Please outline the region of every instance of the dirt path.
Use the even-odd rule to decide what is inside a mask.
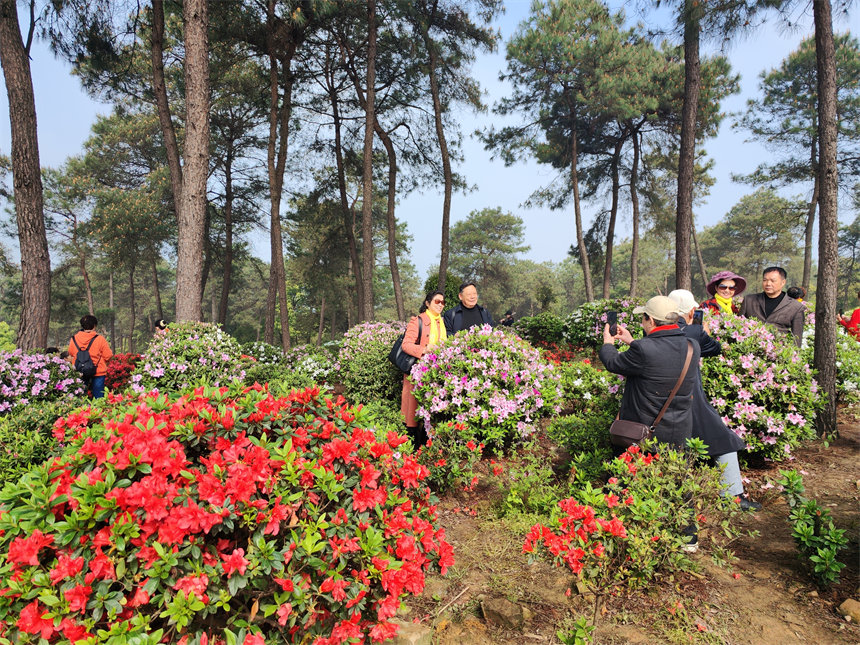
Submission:
[[[601,610],[593,641],[598,645],[681,643],[724,643],[730,645],[860,645],[860,627],[841,618],[835,608],[848,597],[860,600],[860,567],[858,541],[860,534],[860,424],[856,415],[843,411],[840,416],[840,437],[828,447],[816,441],[796,451],[794,461],[749,471],[747,490],[765,505],[761,512],[745,515],[744,527],[759,531],[758,537],[743,536],[733,547],[738,559],[727,569],[715,565],[707,548],[698,553],[701,575],[659,580],[650,590],[609,600]],[[591,616],[593,604],[574,593],[567,595],[574,579],[546,563],[528,563],[520,548],[527,526],[508,528],[493,517],[492,505],[494,490],[480,489],[474,494],[447,495],[440,503],[442,522],[455,549],[457,565],[445,578],[431,578],[422,597],[412,602],[406,619],[432,625],[436,645],[475,645],[505,643],[558,643],[557,630],[571,631],[576,616]],[[838,527],[847,529],[851,541],[839,559],[847,564],[839,584],[827,591],[819,591],[799,563],[787,520],[788,506],[777,492],[766,484],[778,477],[779,467],[803,470],[806,494],[830,510]]]

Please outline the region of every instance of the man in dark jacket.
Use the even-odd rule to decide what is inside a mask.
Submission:
[[[786,283],[787,273],[783,268],[773,266],[763,270],[763,292],[745,296],[740,311],[740,315],[750,318],[757,318],[784,333],[791,333],[798,348],[802,343],[802,337],[805,321],[806,309],[803,304],[787,296],[783,289]]]
[[[618,333],[614,336],[610,334],[608,324],[604,329],[604,343],[598,355],[608,371],[627,377],[618,418],[651,425],[677,382],[685,362],[688,346],[692,345],[693,353],[690,366],[680,387],[655,431],[656,439],[682,449],[692,434],[692,406],[700,355],[699,344],[690,342],[678,326],[677,304],[665,296],[656,296],[648,301],[645,306],[635,308],[633,314],[642,314],[642,325],[647,337],[635,341],[624,325],[618,325]],[[618,352],[614,345],[615,340],[620,340],[631,347],[625,352]]]
[[[491,314],[488,310],[477,304],[478,295],[475,283],[467,282],[460,285],[459,290],[459,296],[460,304],[446,311],[443,317],[446,330],[449,337],[458,332],[476,325],[494,324]]]

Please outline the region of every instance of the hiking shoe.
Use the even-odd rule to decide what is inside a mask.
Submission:
[[[698,542],[697,536],[695,535],[691,537],[689,542],[683,546],[682,545],[682,550],[686,553],[692,554],[697,552],[699,547]]]
[[[745,511],[756,512],[762,510],[762,504],[751,499],[745,494],[740,496],[740,500],[739,505],[741,510]]]

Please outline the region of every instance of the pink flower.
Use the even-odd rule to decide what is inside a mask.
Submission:
[[[224,572],[228,574],[228,578],[231,577],[234,571],[238,571],[239,575],[244,575],[248,565],[249,561],[244,557],[245,553],[244,549],[238,548],[233,551],[230,555],[226,555],[222,554]],[[246,643],[249,643],[246,638]]]

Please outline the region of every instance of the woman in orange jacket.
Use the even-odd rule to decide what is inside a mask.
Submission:
[[[443,292],[435,291],[427,295],[419,311],[419,315],[412,318],[408,324],[401,346],[404,352],[418,359],[432,347],[445,341],[447,337],[445,326],[441,316],[445,306],[445,297]],[[401,412],[403,416],[407,431],[412,438],[416,447],[426,444],[428,436],[423,426],[419,427],[415,419],[415,414],[417,407],[417,401],[412,392],[413,386],[408,374],[404,374],[401,400]],[[419,316],[422,323],[421,336],[419,339]]]

